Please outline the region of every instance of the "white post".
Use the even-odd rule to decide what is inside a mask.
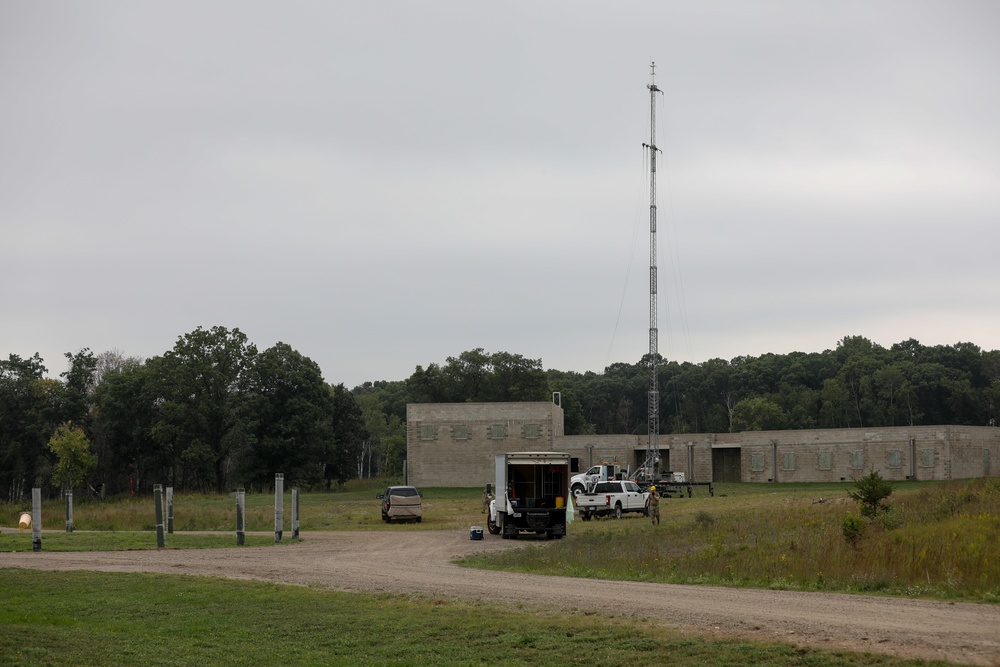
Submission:
[[[299,489],[292,489],[292,539],[299,539]]]

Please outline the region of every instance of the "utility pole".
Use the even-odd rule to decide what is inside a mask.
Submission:
[[[657,265],[656,216],[656,155],[658,151],[655,140],[655,111],[656,93],[662,93],[655,84],[655,62],[651,62],[651,80],[647,87],[650,93],[650,142],[642,145],[650,152],[650,210],[649,214],[650,230],[650,249],[649,272],[650,296],[649,349],[650,381],[648,395],[648,429],[647,452],[644,474],[648,481],[654,481],[654,474],[658,469],[660,454],[658,440],[659,428],[658,350],[657,295],[658,290]]]

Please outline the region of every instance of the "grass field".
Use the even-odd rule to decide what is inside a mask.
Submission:
[[[937,664],[864,654],[818,650],[775,644],[695,638],[631,620],[579,615],[553,615],[521,609],[501,609],[482,603],[415,597],[350,594],[260,583],[185,576],[33,571],[0,568],[0,663],[8,667],[135,665],[167,666],[216,665],[222,667],[247,665],[585,665],[589,667],[648,664],[682,667],[766,665],[777,667],[894,666]]]
[[[350,594],[247,582],[189,577],[0,569],[0,665],[109,665],[130,662],[151,665],[364,664],[697,665],[904,665],[927,664],[862,654],[815,651],[785,645],[698,638],[619,619],[582,615],[555,616],[528,609],[506,610],[479,603],[417,597]],[[845,494],[849,485],[717,485],[716,496],[664,500],[662,525],[655,527],[644,517],[573,522],[566,540],[543,543],[525,540],[525,548],[466,560],[466,565],[576,576],[813,590],[873,592],[995,602],[1000,599],[996,546],[1000,541],[1000,480],[900,484],[892,497],[893,512],[869,523],[854,547],[842,537],[842,519],[858,510]],[[339,493],[302,494],[300,519],[302,531],[353,530],[425,531],[483,524],[479,489],[424,489],[424,520],[422,524],[383,525],[375,495],[385,483],[355,483]],[[43,549],[66,550],[155,548],[152,497],[77,502],[74,512],[76,532],[64,533],[64,504],[52,500],[43,506]],[[228,495],[179,494],[175,496],[175,533],[166,537],[168,548],[233,546],[236,501]],[[248,545],[273,544],[273,495],[247,495],[247,518]],[[12,534],[0,534],[0,549],[30,550],[30,533]],[[13,527],[21,507],[0,504],[0,526]],[[296,548],[289,538],[290,493],[285,496],[285,548]],[[220,535],[184,535],[188,531],[225,531]]]
[[[890,499],[893,510],[873,521],[865,520],[860,538],[853,545],[844,538],[843,519],[857,511],[845,485],[718,485],[715,498],[671,499],[661,502],[661,526],[641,517],[574,522],[571,528],[572,538],[539,548],[471,557],[464,562],[468,565],[582,577],[787,589],[838,591],[1000,603],[1000,479],[979,479],[954,482],[899,484]]]
[[[1000,603],[1000,479],[980,479],[943,483],[900,483],[891,497],[892,510],[874,521],[864,520],[861,537],[853,545],[843,537],[843,519],[858,510],[847,494],[850,484],[719,484],[712,498],[699,486],[694,498],[664,499],[660,527],[638,516],[617,520],[574,521],[567,539],[543,545],[526,541],[526,549],[467,558],[466,565],[573,576],[754,587],[874,593]],[[464,529],[483,522],[479,489],[424,488],[424,521],[420,524],[383,524],[375,494],[384,488],[382,481],[354,482],[341,492],[301,494],[300,521],[302,531],[371,530],[413,531]],[[74,513],[75,533],[46,532],[42,549],[69,550],[156,548],[152,497],[126,498],[76,503]],[[175,533],[166,536],[168,547],[232,546],[235,541],[235,500],[229,495],[176,494],[174,512]],[[247,530],[266,533],[246,536],[250,545],[273,544],[274,495],[247,495]],[[64,505],[57,500],[43,505],[43,527],[65,528]],[[30,550],[30,533],[0,535],[0,549]],[[18,507],[0,504],[0,526],[16,526]],[[290,546],[290,493],[285,496],[285,532],[282,547]],[[223,535],[184,535],[185,531],[224,531]]]

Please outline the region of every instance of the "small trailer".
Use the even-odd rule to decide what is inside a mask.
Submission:
[[[493,535],[499,534],[505,539],[515,538],[522,533],[544,535],[546,539],[561,538],[566,534],[566,507],[569,494],[570,457],[567,453],[545,452],[516,452],[496,454],[495,498],[490,502],[487,529]]]

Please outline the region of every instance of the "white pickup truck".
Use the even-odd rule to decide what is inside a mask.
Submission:
[[[592,492],[585,493],[575,496],[576,509],[580,512],[583,520],[587,521],[596,516],[613,515],[617,518],[621,519],[626,512],[640,512],[648,515],[646,504],[648,493],[641,490],[633,481],[602,481],[597,483]]]

